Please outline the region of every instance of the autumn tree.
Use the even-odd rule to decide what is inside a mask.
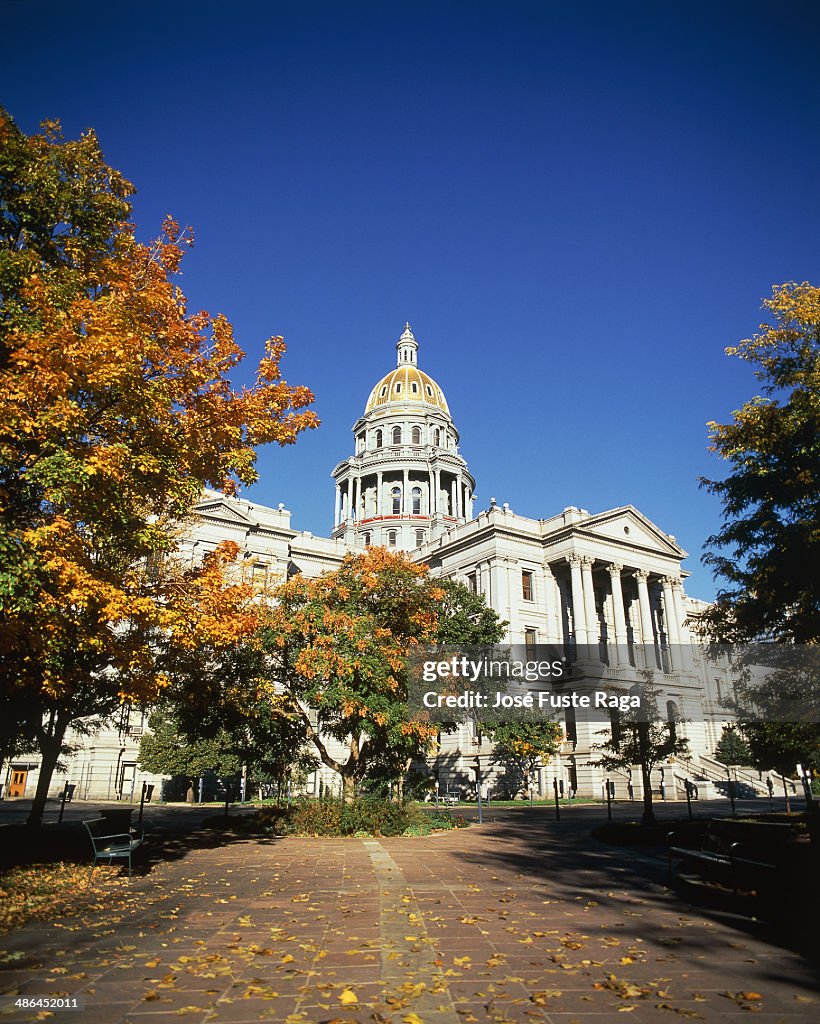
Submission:
[[[446,608],[454,615],[461,614],[460,598],[469,593],[463,585],[431,579],[426,567],[412,563],[405,555],[371,547],[365,553],[348,555],[338,569],[311,580],[298,575],[277,590],[277,606],[271,610],[264,643],[275,661],[278,684],[300,709],[306,731],[322,762],[340,775],[346,802],[354,800],[356,787],[372,768],[384,772],[386,762],[393,766],[394,777],[399,778],[411,760],[425,754],[440,727],[411,717],[408,708],[407,658],[414,646],[435,643],[446,633]],[[496,619],[492,636],[498,640],[501,631]]]
[[[779,285],[762,305],[772,315],[755,336],[727,349],[727,353],[752,365],[762,390],[735,412],[731,424],[710,423],[711,450],[728,463],[729,474],[721,480],[702,480],[702,486],[722,500],[724,522],[719,532],[708,539],[705,560],[724,584],[706,619],[714,636],[725,643],[768,640],[816,643],[820,640],[820,487],[820,289],[808,283]]]
[[[288,386],[281,378],[282,338],[269,339],[251,386],[236,389],[230,380],[244,356],[225,317],[190,311],[175,279],[192,237],[169,218],[154,245],[140,244],[129,224],[131,185],[105,164],[93,133],[66,143],[53,123],[31,138],[22,134],[4,112],[0,117],[0,251],[0,379],[4,400],[0,417],[0,610],[0,647],[8,689],[40,705],[34,729],[43,760],[30,822],[40,819],[52,773],[69,725],[91,715],[106,714],[118,700],[153,698],[163,681],[154,666],[155,638],[166,631],[185,592],[175,571],[166,576],[180,527],[205,485],[229,492],[256,479],[255,447],[264,443],[292,444],[301,430],[317,425],[308,389]],[[221,636],[220,586],[215,586],[212,613],[196,616],[191,627]],[[230,612],[229,632],[242,625]]]

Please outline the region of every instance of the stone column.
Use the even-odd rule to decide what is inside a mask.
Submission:
[[[573,629],[575,636],[576,646],[587,645],[588,641],[584,604],[584,597],[581,568],[581,560],[579,555],[573,555],[566,558],[570,566],[571,576],[572,612]]]
[[[352,503],[351,518],[358,522],[359,516],[359,508],[361,488],[361,484],[359,476],[357,475],[353,477],[353,498]]]
[[[544,603],[546,618],[546,633],[545,640],[548,644],[558,641],[555,619],[555,582],[553,574],[549,564],[545,562],[542,569],[542,575],[544,587]]]
[[[411,513],[411,501],[409,491],[409,471],[406,467],[403,471],[402,499],[401,504],[402,514],[407,515]]]
[[[627,630],[621,581],[621,573],[623,566],[618,563],[613,563],[607,568],[610,575],[613,604],[617,660],[621,663],[628,664],[627,637]]]
[[[584,556],[581,560],[581,567],[587,637],[587,642],[591,647],[599,642],[599,629],[595,601],[592,568],[594,559]]]
[[[670,655],[671,671],[678,671],[682,669],[679,632],[677,622],[677,612],[675,607],[672,586],[672,580],[668,577],[664,577],[661,582],[664,616]]]
[[[644,661],[647,668],[656,668],[656,659],[654,653],[654,634],[652,624],[652,618],[648,587],[648,572],[641,570],[636,570],[634,574],[637,582],[639,601],[641,633],[641,640],[643,647]]]
[[[467,519],[472,521],[473,517],[473,494],[468,489],[467,506]]]
[[[672,582],[672,589],[674,605],[676,612],[676,621],[678,625],[681,647],[683,671],[692,671],[694,666],[692,647],[692,639],[686,623],[686,615],[680,578],[674,578]]]
[[[339,483],[337,481],[335,488],[335,498],[334,521],[334,528],[339,526],[341,513],[341,488]]]
[[[379,516],[383,515],[383,471],[377,471],[377,478],[376,513]]]
[[[439,505],[440,499],[439,495],[440,483],[440,471],[437,469],[432,470],[433,494],[431,509],[431,514],[436,514],[439,510]]]
[[[458,486],[457,479],[454,478],[451,486],[451,494],[450,513],[452,517],[457,517],[458,513],[457,508],[457,488]]]

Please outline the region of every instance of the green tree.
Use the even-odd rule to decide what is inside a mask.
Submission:
[[[143,735],[140,742],[139,763],[143,770],[157,774],[186,777],[191,789],[203,773],[212,771],[218,775],[232,775],[238,772],[243,765],[235,747],[234,737],[225,730],[219,730],[208,738],[193,739],[184,734],[176,717],[167,710],[156,710],[150,716],[148,722],[149,731]]]
[[[745,737],[736,727],[730,725],[724,727],[714,753],[714,759],[725,765],[751,766],[755,763],[750,746]]]
[[[806,282],[779,285],[762,305],[772,315],[755,336],[726,351],[753,365],[763,393],[744,404],[729,424],[710,423],[711,449],[729,464],[731,471],[723,480],[702,480],[702,486],[722,499],[724,521],[720,531],[708,539],[705,561],[724,584],[704,621],[712,638],[723,643],[784,642],[814,645],[820,642],[820,443],[820,289]],[[766,691],[746,692],[737,713],[758,762],[790,774],[796,762],[813,764],[820,741],[818,721],[788,722],[772,709],[781,709],[783,688],[792,689],[795,682],[785,673],[767,695]],[[817,680],[809,681],[810,700],[818,706]],[[806,690],[803,679],[796,688]]]
[[[701,480],[702,487],[721,498],[724,522],[719,532],[708,539],[705,560],[724,584],[706,619],[714,637],[726,643],[768,640],[816,643],[820,640],[820,451],[820,289],[807,283],[776,286],[764,306],[772,316],[755,336],[726,351],[753,365],[763,393],[744,404],[729,424],[710,423],[711,450],[727,462],[731,471],[723,480]]]
[[[651,773],[655,767],[675,755],[687,755],[689,751],[687,740],[679,734],[676,723],[663,720],[659,710],[660,690],[654,685],[651,672],[646,672],[644,680],[633,687],[629,693],[640,696],[640,707],[627,710],[614,720],[607,740],[603,743],[594,745],[593,749],[600,752],[599,763],[605,770],[624,770],[636,765],[640,767],[642,780],[643,800],[642,826],[657,824],[654,812],[651,782]]]

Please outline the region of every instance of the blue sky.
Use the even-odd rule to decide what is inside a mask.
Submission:
[[[420,363],[445,389],[477,487],[479,509],[495,497],[523,515],[545,518],[572,504],[596,511],[631,502],[688,549],[689,592],[709,599],[715,587],[699,560],[704,539],[720,526],[720,505],[697,487],[698,475],[721,475],[722,467],[707,451],[707,420],[724,420],[757,389],[750,370],[722,350],[755,331],[772,284],[790,280],[820,282],[818,269],[820,110],[820,4],[726,3],[379,2],[75,3],[14,0],[0,4],[0,31],[5,39],[0,98],[27,132],[45,118],[61,118],[67,136],[95,127],[108,160],[138,185],[134,217],[144,238],[156,233],[166,212],[195,228],[197,243],[180,282],[193,307],[227,314],[252,363],[270,334],[286,336],[286,379],[312,387],[323,426],[292,448],[260,453],[261,479],[248,496],[292,509],[294,526],[327,535],[333,516],[332,466],[352,452],[351,428],[376,380],[395,364],[395,341],[408,319],[420,343]]]

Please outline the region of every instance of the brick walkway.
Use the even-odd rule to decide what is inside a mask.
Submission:
[[[422,839],[232,841],[155,865],[147,876],[116,884],[104,908],[79,919],[26,927],[4,938],[0,961],[4,1011],[14,1020],[43,1019],[13,1008],[18,996],[75,994],[86,1002],[83,1012],[54,1014],[82,1024],[277,1021],[302,1024],[370,1022],[456,1024],[490,1021],[573,1022],[716,1020],[754,1012],[758,1022],[819,1020],[818,973],[801,957],[751,934],[748,926],[690,906],[664,888],[663,862],[659,855],[607,847],[588,838],[590,822],[579,807],[571,821],[558,824],[531,814]]]

